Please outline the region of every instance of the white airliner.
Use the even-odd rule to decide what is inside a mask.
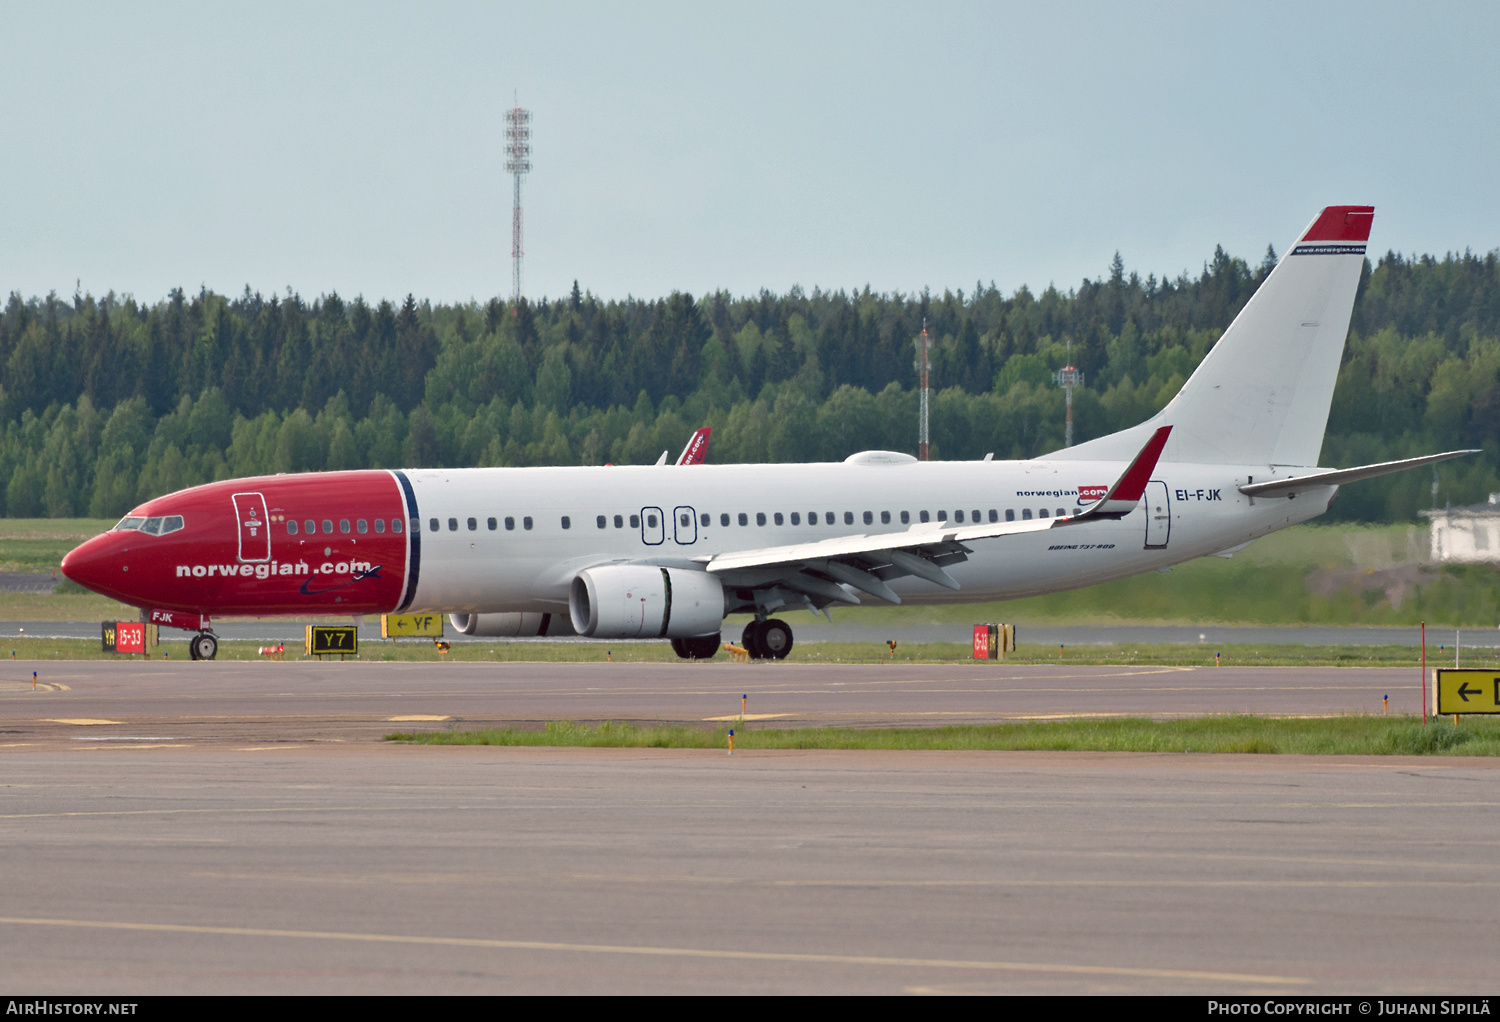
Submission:
[[[792,647],[792,630],[779,614],[866,602],[923,604],[998,600],[1088,586],[1224,551],[1325,512],[1341,484],[1469,453],[1460,451],[1342,470],[1316,467],[1373,215],[1372,206],[1325,208],[1288,251],[1173,400],[1147,423],[1029,461],[921,462],[905,454],[871,450],[833,464],[604,467],[378,470],[253,478],[204,485],[153,499],[66,557],[63,572],[87,587],[141,608],[146,619],[194,631],[192,656],[211,660],[217,647],[209,622],[223,616],[440,611],[466,634],[668,638],[682,658],[710,658],[719,648],[726,615],[752,615],[740,637],[754,657],[784,658]]]

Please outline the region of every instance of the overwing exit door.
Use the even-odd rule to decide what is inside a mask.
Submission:
[[[665,538],[665,523],[662,509],[655,507],[643,507],[640,514],[642,542],[648,545],[659,545],[663,543]]]
[[[1163,481],[1153,480],[1148,482],[1144,496],[1145,506],[1147,513],[1145,547],[1149,549],[1154,548],[1165,548],[1168,544],[1170,529],[1170,504],[1167,486]]]
[[[675,542],[681,545],[689,545],[695,543],[697,538],[697,526],[696,513],[692,507],[684,506],[674,507],[673,518],[674,538]]]
[[[241,562],[263,562],[271,560],[270,545],[269,520],[263,495],[259,493],[235,493],[232,497],[238,524],[238,557]]]

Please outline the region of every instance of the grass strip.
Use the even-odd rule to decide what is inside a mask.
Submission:
[[[1353,715],[1324,718],[1279,718],[1244,715],[1225,715],[1158,721],[1147,718],[1076,719],[925,728],[783,728],[734,725],[736,750],[790,749],[905,750],[1016,750],[1368,755],[1500,755],[1500,721],[1471,718],[1456,726],[1444,719],[1422,724],[1419,718]],[[644,726],[609,721],[593,725],[548,721],[541,730],[495,729],[393,733],[387,741],[434,745],[456,745],[724,749],[728,724],[713,728],[678,725]]]

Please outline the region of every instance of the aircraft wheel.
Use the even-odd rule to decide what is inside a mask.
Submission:
[[[780,660],[786,658],[793,646],[793,638],[791,629],[785,622],[772,618],[762,624],[759,634],[759,642],[763,656]]]
[[[702,636],[670,640],[672,648],[680,658],[696,660],[709,659],[716,655],[720,647],[721,637],[719,633],[708,636]]]
[[[761,646],[761,637],[763,629],[763,622],[753,620],[744,627],[741,638],[741,644],[751,659],[764,659],[767,655]]]
[[[204,660],[214,660],[217,652],[217,638],[211,632],[201,632],[190,641],[190,654],[193,659]]]

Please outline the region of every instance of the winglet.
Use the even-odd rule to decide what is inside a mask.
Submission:
[[[1133,511],[1139,503],[1172,430],[1172,425],[1158,428],[1119,478],[1109,489],[1102,498],[1078,515],[1066,520],[1077,523],[1087,518],[1110,517],[1119,518]]]
[[[712,427],[701,427],[690,438],[675,464],[679,466],[705,463],[709,440],[711,433]]]

